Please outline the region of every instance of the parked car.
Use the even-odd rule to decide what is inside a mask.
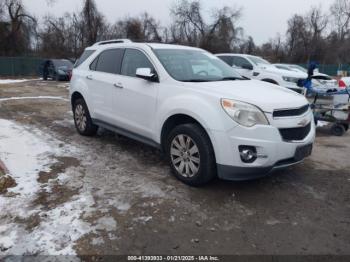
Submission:
[[[240,54],[217,54],[217,56],[237,71],[243,76],[251,79],[255,79],[267,82],[285,87],[300,93],[304,90],[297,85],[299,79],[303,79],[307,78],[307,74],[300,72],[295,72],[295,71],[279,69],[267,61],[260,57],[250,55]]]
[[[339,87],[342,88],[350,88],[350,77],[342,77],[339,81]]]
[[[61,81],[61,80],[65,81],[69,81],[70,79],[73,67],[73,63],[69,60],[63,59],[51,59],[43,61],[42,70],[43,79],[46,80],[50,79],[52,80]]]
[[[338,81],[330,76],[326,74],[320,73],[319,71],[315,71],[313,76],[312,79],[313,86],[320,89],[338,89]],[[290,64],[275,64],[273,65],[280,69],[295,71],[298,72],[302,72],[307,74],[307,69],[304,68],[298,65]]]
[[[299,163],[305,158],[310,155],[315,136],[315,127],[312,113],[304,96],[273,84],[243,78],[224,62],[213,55],[201,49],[183,46],[151,43],[134,43],[128,40],[112,40],[108,42],[101,42],[87,48],[73,71],[70,88],[70,96],[76,129],[83,136],[94,136],[99,127],[106,128],[160,149],[164,152],[176,177],[187,184],[197,186],[207,183],[217,176],[222,179],[235,180],[248,180],[263,176],[273,170]]]

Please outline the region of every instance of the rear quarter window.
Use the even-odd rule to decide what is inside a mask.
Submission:
[[[95,51],[96,50],[85,50],[81,56],[76,62],[74,65],[74,68],[77,68],[79,66],[91,56]]]

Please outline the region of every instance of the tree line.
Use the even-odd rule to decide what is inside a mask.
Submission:
[[[242,8],[226,6],[212,10],[210,18],[206,18],[203,14],[205,10],[199,0],[187,0],[175,1],[173,7],[169,10],[172,20],[169,26],[162,25],[157,19],[146,12],[137,16],[120,18],[116,23],[110,23],[98,9],[94,0],[82,0],[82,8],[80,12],[67,12],[62,17],[48,16],[42,18],[40,24],[37,17],[29,13],[21,0],[0,0],[0,56],[9,56],[32,55],[44,57],[67,58],[74,59],[78,57],[86,47],[91,45],[98,41],[119,38],[128,38],[134,41],[174,43],[200,47],[214,53],[223,52],[235,52],[260,55],[274,62],[304,63],[313,60],[323,63],[333,64],[350,63],[350,0],[335,0],[326,12],[319,6],[315,6],[303,14],[295,14],[288,19],[285,35],[278,34],[262,45],[256,45],[252,36],[247,36],[242,27],[238,26],[242,13]],[[54,5],[55,0],[47,0],[49,5]]]

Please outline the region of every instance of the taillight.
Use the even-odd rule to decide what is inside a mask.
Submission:
[[[73,71],[69,71],[68,73],[69,81],[70,81],[72,77]]]
[[[344,89],[346,88],[346,85],[344,81],[343,80],[339,80],[338,85],[339,83],[339,88]]]

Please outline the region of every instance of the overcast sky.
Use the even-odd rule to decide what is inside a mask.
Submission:
[[[298,13],[304,13],[312,6],[322,6],[324,10],[329,9],[330,4],[335,0],[245,0],[241,1],[237,0],[201,0],[204,8],[206,17],[210,18],[212,8],[219,8],[225,5],[233,7],[242,7],[243,11],[243,15],[239,23],[244,29],[246,35],[252,35],[257,45],[267,41],[278,33],[284,34],[286,30],[288,18],[293,14]],[[169,8],[178,0],[96,0],[99,9],[110,22],[114,22],[120,18],[127,16],[137,15],[146,11],[151,14],[164,25],[170,24]],[[81,7],[82,0],[57,0],[54,6],[47,6],[45,0],[23,0],[28,10],[38,16],[49,14],[55,14],[58,16],[65,12],[78,11]]]

